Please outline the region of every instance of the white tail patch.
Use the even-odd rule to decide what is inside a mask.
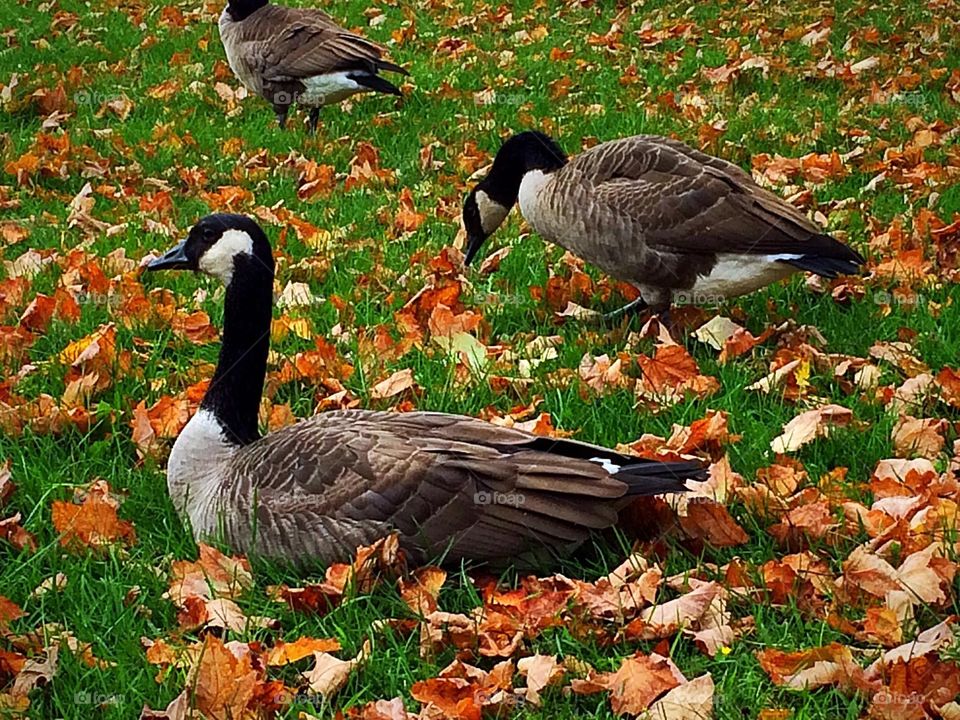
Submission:
[[[698,277],[693,288],[686,291],[679,291],[680,297],[675,299],[676,303],[713,304],[752,292],[791,275],[798,270],[783,262],[800,258],[803,254],[790,254],[786,253],[765,255],[737,253],[719,253],[715,264],[708,275]]]
[[[618,473],[622,468],[606,458],[595,457],[588,460],[601,465],[609,474],[614,475]]]
[[[306,90],[298,99],[300,103],[310,106],[320,106],[337,102],[365,89],[350,76],[353,71],[341,71],[307,78],[302,80]]]

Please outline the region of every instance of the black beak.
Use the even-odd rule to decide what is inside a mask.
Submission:
[[[160,257],[150,262],[145,268],[145,270],[152,271],[171,269],[191,269],[190,261],[185,251],[186,241],[183,241]]]
[[[482,235],[474,235],[469,237],[466,247],[465,260],[465,265],[469,265],[487,238]]]

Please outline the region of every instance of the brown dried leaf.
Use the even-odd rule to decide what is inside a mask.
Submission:
[[[315,666],[304,676],[311,690],[329,698],[344,686],[353,670],[357,667],[369,656],[371,649],[370,640],[366,640],[359,654],[355,658],[348,660],[341,660],[327,653],[314,652]]]
[[[219,597],[234,598],[253,586],[253,579],[248,561],[244,558],[226,556],[216,549],[201,543],[199,547],[199,558],[197,562],[185,561],[176,561],[172,564],[170,586],[165,596],[177,605],[183,605],[189,597],[211,599]]]
[[[62,501],[54,501],[52,507],[52,524],[60,536],[60,542],[63,547],[75,548],[79,546],[98,548],[117,542],[130,545],[136,541],[136,535],[132,523],[119,519],[116,504],[108,500],[100,493],[89,493],[80,504]]]
[[[938,458],[943,450],[945,439],[942,433],[950,426],[945,419],[917,418],[906,415],[901,415],[892,432],[892,438],[896,454],[901,457],[922,457],[934,460]]]
[[[520,659],[517,664],[517,671],[526,678],[527,685],[522,694],[523,699],[535,707],[539,707],[541,703],[540,692],[549,685],[557,684],[563,677],[565,672],[564,667],[557,662],[555,656],[541,655],[537,654]]]
[[[775,453],[793,452],[819,437],[824,437],[828,435],[831,427],[847,425],[853,420],[853,414],[851,410],[835,404],[830,404],[800,414],[783,427],[783,433],[771,442],[771,447]]]
[[[370,399],[379,400],[390,398],[398,395],[414,387],[415,383],[412,369],[407,368],[394,372],[390,377],[379,382],[370,389]]]
[[[836,643],[827,646],[792,652],[785,652],[774,647],[759,651],[755,654],[761,666],[771,678],[774,684],[798,690],[810,690],[823,685],[835,685],[843,688],[868,689],[870,684],[865,678],[863,670],[854,660],[850,648]]]

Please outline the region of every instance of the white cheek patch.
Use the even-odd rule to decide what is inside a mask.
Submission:
[[[198,264],[200,270],[218,278],[227,286],[231,281],[235,265],[234,261],[237,256],[244,253],[248,255],[252,254],[253,239],[243,230],[231,229],[224,232],[218,241],[207,250],[200,258]]]
[[[475,197],[480,217],[481,224],[483,231],[486,235],[492,234],[503,222],[509,213],[510,209],[494,201],[483,191],[480,190],[475,193]]]

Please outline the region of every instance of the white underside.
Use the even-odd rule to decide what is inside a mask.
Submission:
[[[168,460],[167,475],[168,489],[175,507],[182,517],[190,520],[195,537],[207,537],[215,532],[216,507],[223,474],[229,461],[238,448],[227,442],[220,424],[211,412],[201,409],[191,419],[177,438]]]
[[[782,254],[768,255],[720,253],[716,264],[708,275],[699,277],[692,289],[675,293],[682,297],[684,293],[705,296],[715,296],[714,299],[699,300],[695,297],[692,302],[699,304],[718,302],[752,292],[788,276],[797,271],[794,267],[779,261],[798,259],[801,255]]]
[[[302,81],[306,88],[304,92],[298,99],[301,104],[315,106],[320,106],[338,102],[358,92],[363,91],[364,87],[348,76],[349,72],[338,72],[307,78]]]

